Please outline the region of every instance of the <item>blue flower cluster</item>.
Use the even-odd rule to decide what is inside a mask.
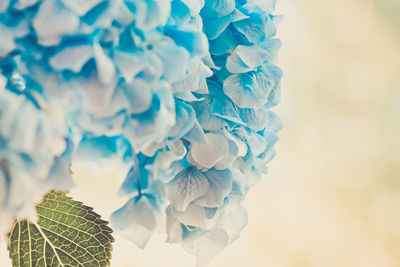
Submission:
[[[187,250],[197,255],[200,263],[204,263],[238,237],[247,220],[246,212],[240,204],[247,192],[266,172],[266,163],[273,158],[277,134],[281,127],[280,119],[269,109],[279,103],[281,71],[274,63],[281,42],[274,38],[278,17],[273,15],[275,0],[74,0],[6,0],[0,2],[0,69],[4,82],[0,92],[0,182],[5,184],[0,191],[4,209],[17,210],[22,199],[13,200],[13,184],[28,186],[37,181],[44,181],[48,187],[68,188],[72,183],[65,166],[90,161],[100,162],[105,158],[116,157],[130,167],[117,194],[128,199],[127,203],[111,215],[112,224],[119,233],[143,248],[154,231],[167,232],[169,243],[182,243]],[[63,118],[54,123],[49,113],[56,113],[50,107],[60,110]],[[12,166],[16,166],[24,175],[14,173]],[[25,127],[22,135],[18,130],[23,121]],[[54,146],[56,141],[64,146]]]

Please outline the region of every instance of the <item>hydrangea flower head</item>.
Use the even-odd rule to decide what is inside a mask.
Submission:
[[[0,3],[0,31],[3,41],[0,45],[0,68],[6,82],[0,92],[0,112],[0,124],[8,126],[0,129],[0,154],[5,160],[0,161],[0,180],[7,185],[0,196],[9,199],[13,188],[7,184],[18,183],[18,179],[8,173],[14,164],[33,181],[43,181],[49,185],[53,176],[64,177],[61,170],[71,162],[80,166],[95,163],[104,167],[104,160],[116,158],[128,166],[118,194],[128,200],[111,215],[111,222],[119,233],[143,248],[154,232],[166,232],[168,243],[181,243],[189,251],[197,255],[199,263],[203,264],[238,237],[247,221],[246,211],[240,204],[247,192],[267,171],[266,165],[274,156],[274,146],[282,123],[271,108],[279,103],[281,71],[274,63],[281,42],[275,38],[278,17],[272,15],[276,1],[238,0],[101,0],[83,1],[69,0],[15,0]],[[57,107],[63,115],[63,126],[52,124],[47,106]],[[23,121],[30,121],[24,135],[10,135]],[[63,184],[71,186],[69,178],[58,178],[53,187]],[[10,205],[6,200],[3,207],[15,213],[19,208]],[[43,136],[47,137],[40,149],[34,146]],[[54,150],[54,143],[63,143],[60,149]],[[4,108],[14,102],[13,109]]]

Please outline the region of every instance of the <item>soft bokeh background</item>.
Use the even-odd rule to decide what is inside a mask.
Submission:
[[[278,13],[286,15],[279,29],[279,35],[283,42],[279,63],[284,70],[282,102],[276,110],[281,116],[285,126],[280,135],[281,139],[277,146],[277,157],[269,164],[269,174],[249,194],[244,204],[248,210],[250,222],[237,241],[225,250],[210,263],[209,267],[243,267],[396,267],[400,265],[400,0],[278,0]],[[169,245],[164,243],[165,236],[155,235],[143,251],[118,236],[114,248],[112,267],[195,267],[195,259],[178,245]],[[114,182],[112,176],[101,179],[88,178],[84,172],[76,170],[77,181],[82,185],[72,191],[73,195],[91,205],[100,213],[107,217],[115,203],[122,201],[102,193],[111,190],[117,191],[118,183]],[[10,266],[4,245],[1,251],[0,266]]]

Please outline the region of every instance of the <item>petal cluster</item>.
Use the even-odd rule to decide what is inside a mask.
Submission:
[[[32,181],[63,177],[62,166],[71,163],[89,168],[100,174],[105,173],[108,159],[117,158],[128,167],[118,194],[128,200],[110,216],[116,230],[143,248],[153,232],[166,232],[168,243],[182,243],[187,250],[197,255],[200,264],[205,263],[227,245],[237,238],[247,221],[246,211],[240,204],[247,192],[267,171],[266,165],[274,156],[274,146],[282,123],[271,109],[279,103],[281,71],[274,63],[281,42],[274,37],[279,17],[273,15],[275,1],[237,0],[17,0],[0,2],[0,69],[5,81],[0,97],[0,112],[0,123],[19,124],[29,121],[23,134],[9,134],[11,125],[0,129],[0,153],[6,160],[0,162],[4,183],[16,183],[24,176],[9,175],[10,161]],[[53,124],[46,106],[56,107],[63,115],[63,123]],[[12,189],[8,184],[0,197],[10,197]],[[54,186],[69,183],[69,178],[59,178]],[[64,144],[59,150],[54,151],[56,141]],[[44,138],[44,145],[36,146]],[[12,100],[14,109],[8,108]],[[4,209],[14,210],[5,204]]]
[[[1,230],[2,235],[8,231],[7,227],[12,221],[14,216],[31,217],[35,215],[33,204],[39,201],[44,193],[51,189],[67,190],[74,185],[69,171],[69,145],[66,136],[65,126],[61,123],[63,117],[49,107],[45,110],[39,108],[30,100],[25,95],[16,93],[11,90],[13,81],[1,75],[0,80],[0,187]]]

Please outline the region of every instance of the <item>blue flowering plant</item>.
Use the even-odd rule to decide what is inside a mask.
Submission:
[[[168,243],[181,243],[186,250],[196,255],[200,264],[205,264],[225,247],[237,238],[247,223],[247,214],[241,203],[248,191],[267,171],[266,164],[275,156],[274,145],[278,139],[277,133],[282,125],[277,115],[271,109],[280,102],[280,83],[282,72],[274,63],[281,44],[275,36],[280,17],[273,15],[276,1],[240,0],[5,0],[0,2],[0,212],[2,236],[9,230],[15,218],[36,219],[35,205],[48,190],[68,191],[75,184],[70,172],[71,165],[87,168],[94,175],[105,175],[108,159],[118,159],[124,171],[124,177],[114,179],[122,184],[117,194],[129,200],[110,215],[111,225],[116,232],[143,248],[154,232],[166,233]]]

